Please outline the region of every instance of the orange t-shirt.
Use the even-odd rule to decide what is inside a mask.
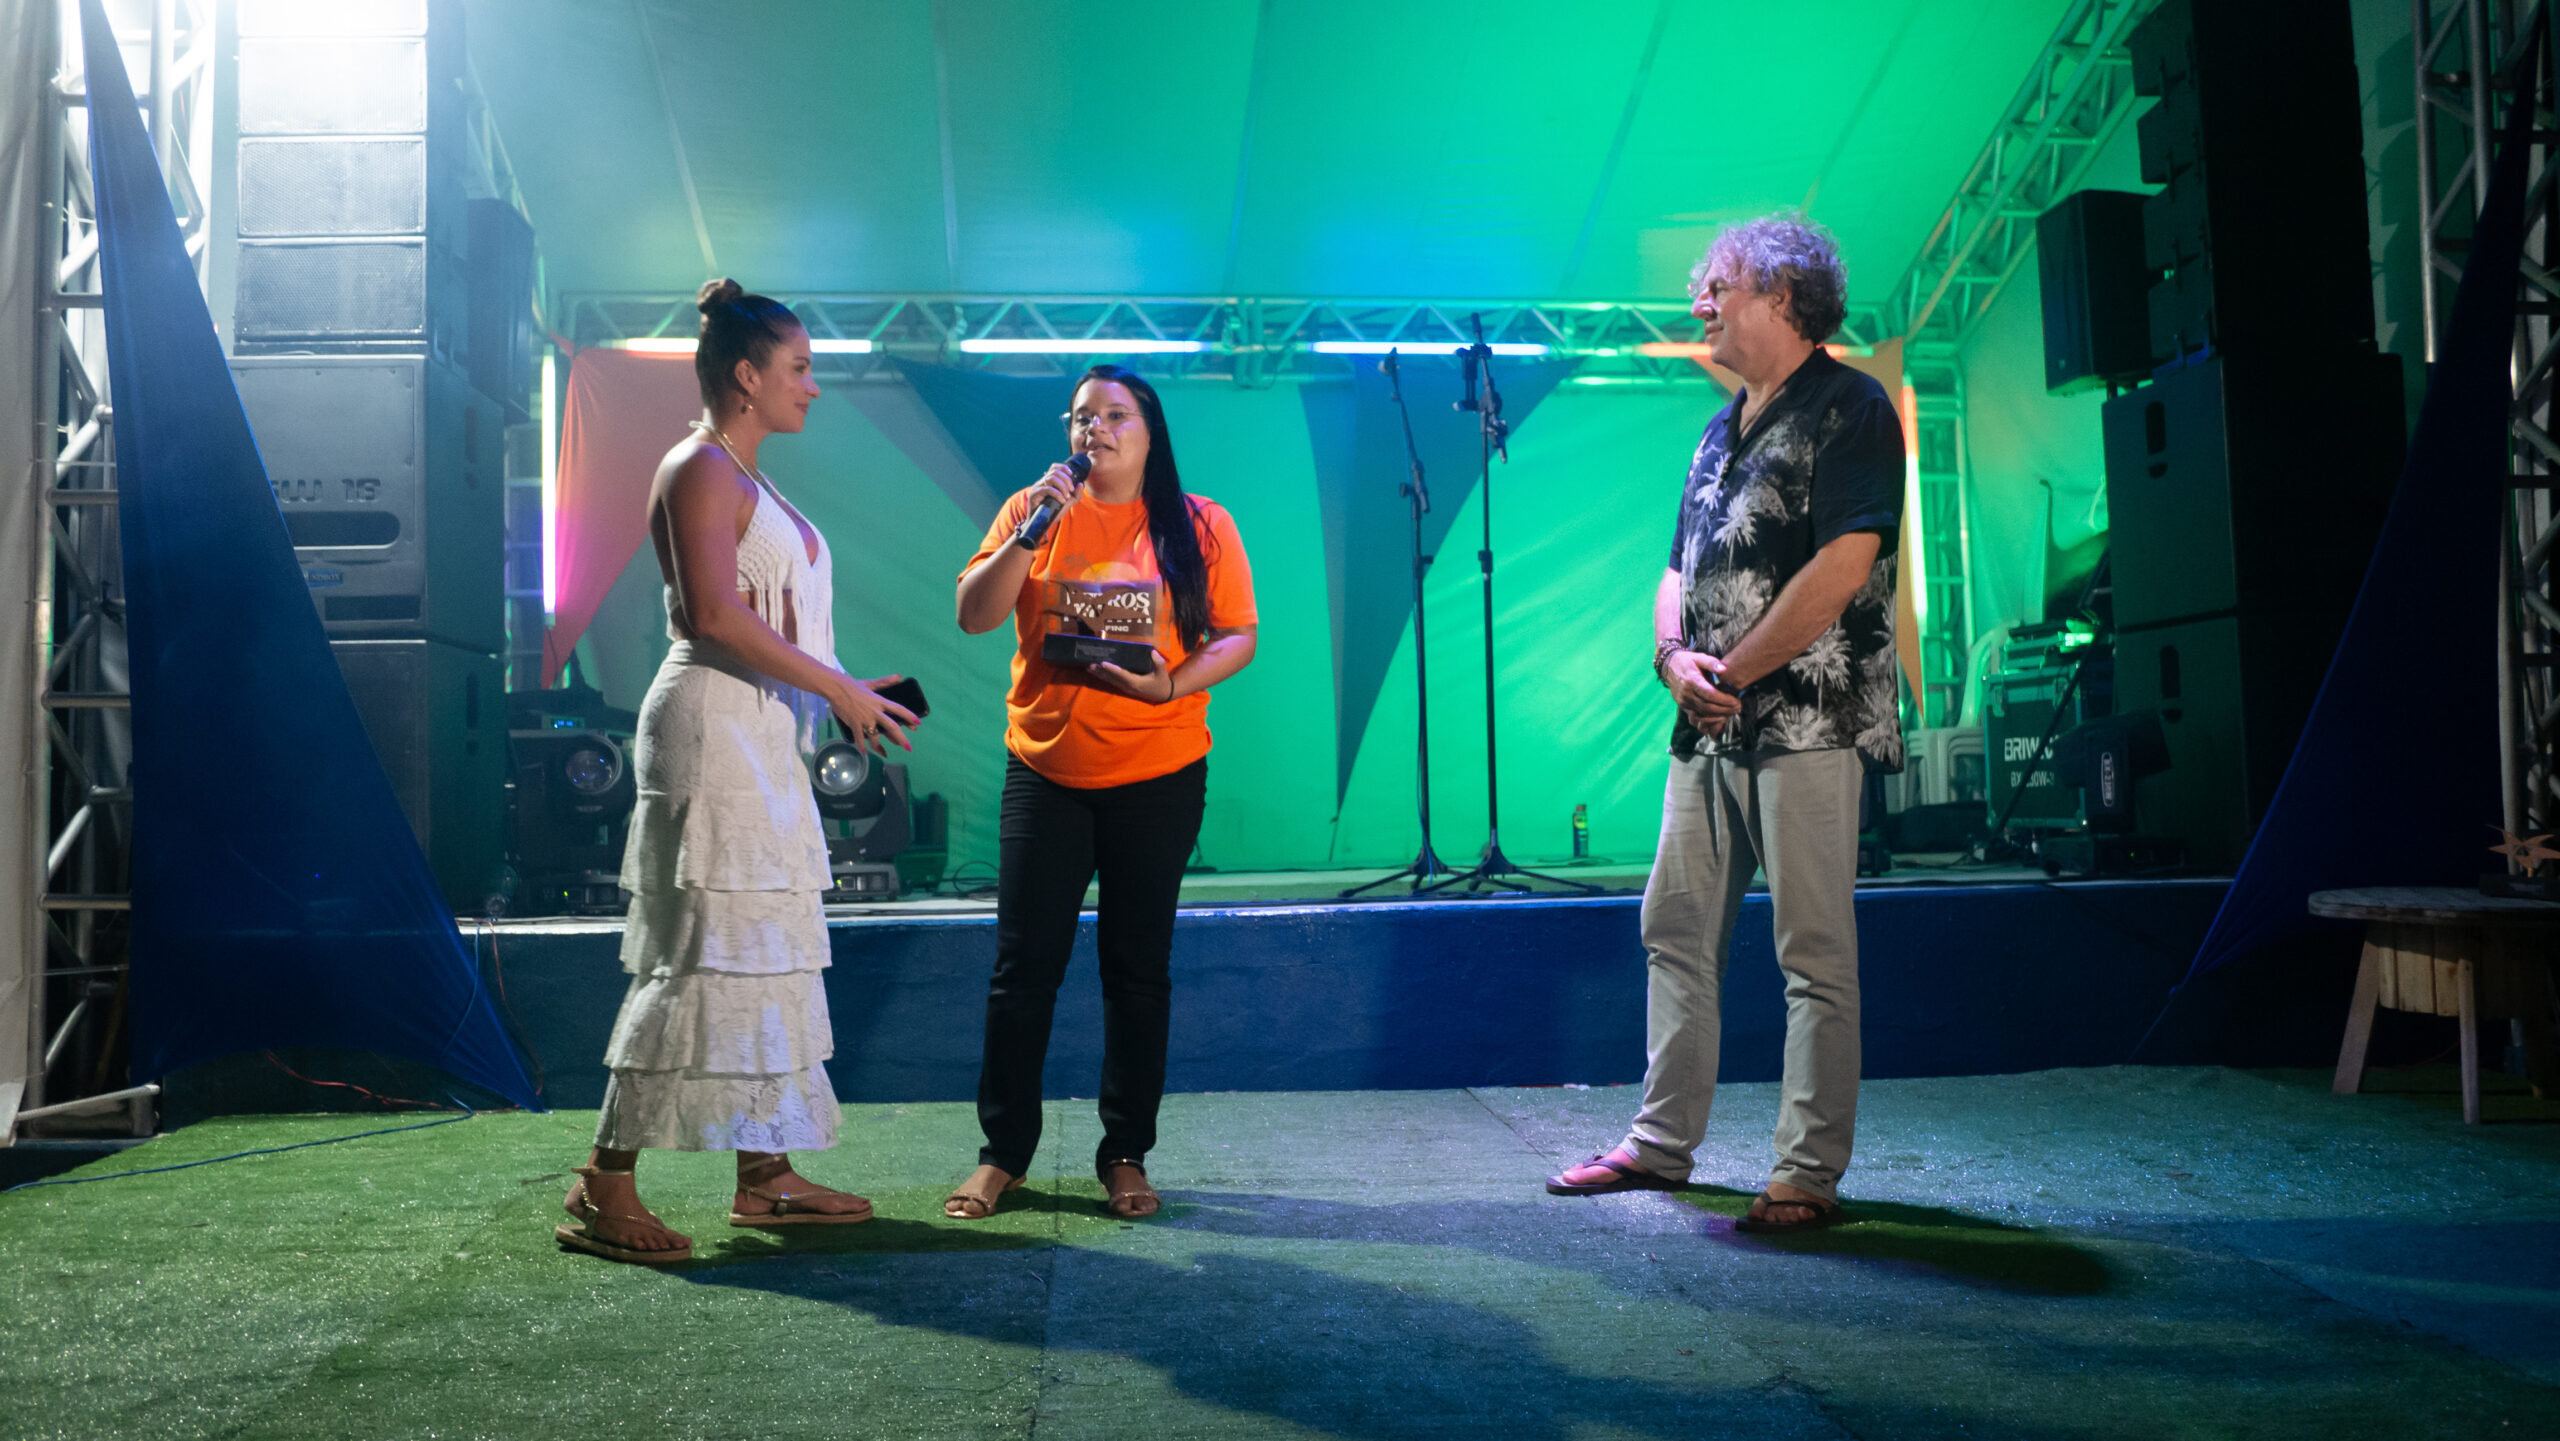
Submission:
[[[1017,637],[1008,702],[1007,748],[1044,777],[1063,785],[1086,789],[1123,785],[1172,773],[1205,755],[1211,746],[1205,691],[1157,705],[1089,679],[1082,667],[1051,665],[1040,656],[1043,637],[1060,629],[1152,643],[1176,667],[1187,658],[1157,566],[1143,499],[1110,506],[1089,495],[1053,522],[1014,607]],[[1214,502],[1194,495],[1190,500],[1207,570],[1209,625],[1220,630],[1253,626],[1257,620],[1248,559],[1229,513]],[[1009,544],[1034,504],[1027,489],[1007,500],[962,576]]]

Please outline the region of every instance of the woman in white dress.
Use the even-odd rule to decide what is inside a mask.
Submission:
[[[664,580],[672,646],[643,704],[635,750],[638,794],[621,882],[633,895],[621,956],[632,979],[605,1057],[611,1071],[594,1150],[564,1202],[575,1224],[555,1228],[561,1244],[616,1260],[662,1264],[690,1258],[690,1239],[664,1225],[638,1199],[634,1169],[641,1148],[736,1151],[737,1183],[729,1220],[739,1226],[861,1222],[872,1215],[866,1199],[811,1184],[794,1171],[788,1153],[834,1145],[839,1111],[824,1066],[833,1045],[821,974],[829,959],[820,893],[831,883],[824,840],[803,756],[828,711],[858,745],[902,744],[917,717],[875,692],[897,677],[861,682],[842,674],[833,652],[830,556],[822,538],[757,469],[762,439],[800,431],[815,396],[807,334],[786,308],[724,279],[703,286],[696,367],[705,413],[660,464],[649,498],[650,531]]]

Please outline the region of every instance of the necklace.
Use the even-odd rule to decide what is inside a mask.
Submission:
[[[740,470],[758,484],[765,493],[770,494],[789,519],[795,529],[802,533],[804,545],[813,550],[823,545],[815,530],[781,494],[776,486],[759,470],[745,463],[719,428],[708,422],[697,420],[688,423],[690,428],[712,438]],[[813,565],[818,557],[811,555],[809,559]]]
[[[703,421],[697,420],[689,423],[689,428],[706,435],[714,440],[740,470],[768,490],[774,489],[771,483],[760,470],[747,464],[741,457],[722,431],[716,425]]]

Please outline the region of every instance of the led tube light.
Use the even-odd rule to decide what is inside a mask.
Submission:
[[[1405,355],[1452,355],[1466,348],[1467,342],[1447,341],[1315,341],[1308,346],[1312,353],[1340,355],[1383,355],[1392,351]],[[1492,343],[1488,348],[1493,354],[1501,356],[1542,356],[1548,353],[1548,345],[1532,343]]]
[[[697,347],[697,340],[686,338],[642,338],[607,343],[609,347],[639,353],[668,354],[693,354]],[[815,354],[867,354],[874,350],[874,343],[867,339],[811,338],[810,347]]]
[[[559,414],[564,402],[555,367],[556,351],[546,346],[542,353],[540,371],[542,402],[540,438],[540,587],[546,623],[557,613],[558,543],[557,531]]]
[[[963,352],[986,354],[1063,354],[1086,355],[1123,354],[1199,354],[1209,349],[1208,343],[1196,340],[1123,339],[1119,338],[1037,338],[984,338],[963,340],[959,347]]]

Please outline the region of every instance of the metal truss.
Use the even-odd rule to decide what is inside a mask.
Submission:
[[[1287,378],[1344,373],[1348,357],[1330,347],[1351,344],[1442,346],[1472,341],[1477,316],[1491,344],[1542,346],[1546,355],[1581,360],[1576,379],[1631,383],[1693,383],[1710,379],[1689,356],[1697,349],[1697,330],[1684,301],[1614,302],[1269,299],[1265,298],[820,293],[782,296],[818,342],[867,342],[867,351],[825,353],[821,360],[853,378],[887,377],[889,359],[904,358],[1026,374],[1067,375],[1100,354],[1128,354],[1127,345],[1172,346],[1138,356],[1143,367],[1166,377],[1225,380],[1256,389]],[[586,293],[565,296],[559,309],[566,338],[581,346],[692,336],[697,317],[691,295]],[[1040,353],[975,348],[1021,342],[1095,345],[1090,352]]]
[[[1964,383],[1961,369],[1948,364],[1910,375],[1915,411],[1913,420],[1918,513],[1912,531],[1919,551],[1918,572],[1927,587],[1919,611],[1921,689],[1913,698],[1914,722],[1922,727],[1954,726],[1961,712],[1971,659],[1969,476]]]
[[[78,9],[67,1],[49,5],[59,61],[44,111],[43,152],[52,156],[43,221],[47,285],[41,298],[37,409],[43,437],[32,479],[45,520],[36,567],[36,673],[25,693],[46,743],[31,823],[43,871],[38,912],[24,919],[45,968],[33,1019],[36,1067],[16,1122],[54,1128],[116,1126],[142,1135],[152,1128],[154,1086],[125,1087],[131,742],[112,396],[104,338]],[[208,270],[213,177],[215,0],[149,0],[109,5],[127,56],[146,55],[148,125],[200,284]]]
[[[2538,67],[2531,52],[2536,26],[2550,8],[2539,0],[2412,0],[2426,353],[2431,362],[2450,316],[2451,282],[2459,281],[2474,220],[2488,187],[2497,118],[2526,84],[2535,87],[2525,238],[2511,370],[2514,391],[2510,417],[2510,502],[2499,552],[2502,598],[2498,614],[2501,775],[2505,826],[2517,835],[2560,828],[2560,677],[2560,591],[2553,556],[2560,547],[2560,438],[2555,438],[2555,369],[2560,363],[2560,279],[2553,244],[2560,234],[2560,86],[2549,56]]]
[[[1909,268],[1882,301],[1852,317],[1868,335],[1905,338],[1907,352],[1922,360],[1951,360],[2032,251],[2037,218],[2081,186],[2097,159],[2134,109],[2136,99],[2126,38],[2157,0],[2076,0],[2058,26]]]

